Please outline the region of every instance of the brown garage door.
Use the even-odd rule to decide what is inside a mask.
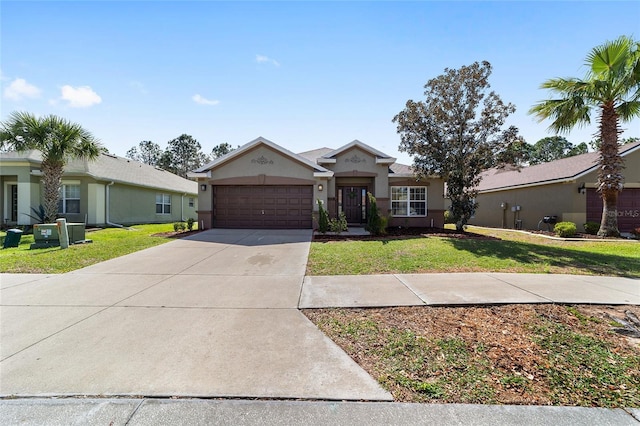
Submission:
[[[306,229],[312,227],[312,210],[313,186],[214,186],[214,227],[223,228],[279,229]]]
[[[618,200],[618,227],[620,232],[629,232],[635,228],[640,227],[640,189],[636,188],[626,188],[620,194]],[[587,193],[587,220],[600,223],[602,215],[602,201],[598,193],[594,189],[589,189]]]

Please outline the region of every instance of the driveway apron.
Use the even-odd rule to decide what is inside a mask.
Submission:
[[[340,400],[392,400],[391,395],[320,331],[297,309],[308,256],[311,230],[211,230],[62,275],[41,275],[29,280],[7,279],[0,290],[0,396],[86,395],[301,398]]]

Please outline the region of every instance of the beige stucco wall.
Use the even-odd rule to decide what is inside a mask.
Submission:
[[[483,193],[478,195],[477,200],[479,206],[474,217],[468,223],[482,226],[503,227],[503,219],[505,228],[514,228],[514,217],[521,219],[523,229],[537,229],[539,221],[546,215],[558,215],[558,220],[574,222],[580,230],[586,220],[586,194],[579,193],[578,189],[582,184],[587,188],[595,188],[597,180],[597,171],[592,171],[569,182],[534,186],[523,188]],[[625,187],[632,188],[640,188],[640,149],[624,157],[626,167],[623,171],[625,178]],[[520,214],[515,214],[511,209],[515,206],[521,206]],[[500,206],[503,202],[507,203],[507,209],[503,211]]]
[[[371,154],[356,147],[354,147],[339,154],[336,158],[336,164],[321,164],[326,168],[333,171],[337,177],[347,174],[351,177],[365,177],[369,174],[375,174],[375,187],[373,188],[373,195],[381,197],[388,197],[389,190],[388,189],[388,164],[376,164],[376,158]],[[331,192],[327,195],[330,197],[336,197],[335,185],[332,185]],[[364,176],[357,176],[360,172]]]
[[[586,194],[579,193],[580,182],[573,182],[545,185],[479,194],[477,200],[479,205],[474,216],[468,223],[481,226],[514,228],[514,220],[522,220],[522,229],[537,229],[539,222],[543,216],[552,215],[558,216],[558,221],[571,221],[580,226],[586,221]],[[520,210],[514,213],[513,208],[519,206]],[[506,209],[500,207],[504,202]]]

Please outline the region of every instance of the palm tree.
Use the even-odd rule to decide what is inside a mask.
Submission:
[[[605,236],[618,236],[617,215],[617,201],[619,193],[623,187],[623,161],[618,150],[618,135],[622,132],[618,123],[629,121],[640,115],[640,43],[624,35],[614,41],[609,41],[591,50],[586,59],[589,70],[584,80],[573,78],[557,78],[548,80],[542,84],[541,88],[548,89],[558,98],[543,101],[533,106],[529,112],[541,120],[552,118],[550,129],[557,132],[567,132],[576,125],[585,125],[590,123],[592,114],[598,112],[599,129],[598,136],[601,141],[597,190],[603,200],[603,210],[600,228],[598,235]]]
[[[26,112],[13,112],[9,117],[0,127],[0,142],[2,147],[18,151],[37,150],[41,152],[42,158],[41,168],[43,189],[43,202],[45,218],[49,222],[55,220],[58,212],[58,207],[62,177],[65,166],[69,160],[78,158],[92,160],[98,157],[102,148],[98,140],[89,132],[79,125],[54,115],[43,117],[38,117]]]

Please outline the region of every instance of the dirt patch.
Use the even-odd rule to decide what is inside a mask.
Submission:
[[[412,307],[377,309],[331,309],[305,310],[305,314],[367,371],[392,393],[396,401],[411,402],[567,405],[614,407],[622,406],[634,407],[640,406],[640,339],[632,339],[613,332],[614,324],[610,317],[624,317],[624,310],[640,315],[640,306],[612,306],[506,305],[502,306],[453,308],[439,307]]]

